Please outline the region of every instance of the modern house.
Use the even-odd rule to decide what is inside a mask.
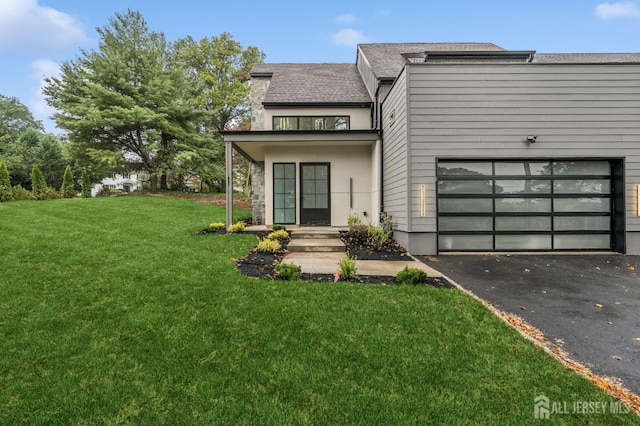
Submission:
[[[134,172],[128,173],[121,174],[115,173],[104,179],[99,183],[92,185],[91,194],[93,198],[104,188],[115,189],[119,189],[126,193],[135,191],[141,187],[141,183],[138,178],[138,174]]]
[[[381,217],[392,217],[394,237],[413,254],[434,254],[453,251],[613,251],[640,255],[640,54],[540,54],[533,51],[510,51],[489,43],[386,43],[358,45],[355,64],[258,64],[252,71],[252,130],[224,133],[229,169],[232,148],[254,163],[253,219],[257,223],[344,226],[350,213],[356,214],[369,223],[378,223]]]

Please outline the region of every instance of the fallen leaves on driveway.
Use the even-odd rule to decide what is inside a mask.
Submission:
[[[598,303],[597,302],[594,306],[598,308],[603,308],[603,305]]]
[[[617,360],[622,360],[623,358],[623,357],[616,355],[615,355],[611,356],[611,357]]]
[[[558,347],[553,347],[551,343],[547,340],[542,331],[532,326],[519,317],[497,309],[484,300],[484,302],[494,314],[501,318],[518,330],[523,335],[530,338],[536,346],[547,349],[553,356],[568,367],[589,380],[601,389],[613,397],[621,401],[627,406],[635,412],[640,415],[640,397],[621,386],[615,378],[604,378],[593,373],[586,367],[580,363],[571,359],[567,353]],[[561,339],[556,339],[556,343],[560,344]],[[635,339],[640,341],[640,337]],[[619,357],[621,361],[623,357]]]

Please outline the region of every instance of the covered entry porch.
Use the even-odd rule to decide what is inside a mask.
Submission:
[[[346,226],[348,215],[355,214],[368,223],[376,223],[379,217],[380,205],[381,144],[377,131],[349,130],[345,131],[244,131],[224,133],[226,154],[227,224],[231,224],[233,200],[232,154],[234,149],[253,163],[252,184],[253,222],[257,225],[289,224],[312,226]]]

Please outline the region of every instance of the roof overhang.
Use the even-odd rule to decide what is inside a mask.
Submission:
[[[440,61],[467,61],[480,60],[513,61],[532,62],[536,51],[424,51],[426,52],[406,53],[402,55],[411,63],[423,63],[431,60]]]
[[[366,102],[308,102],[304,103],[286,102],[263,102],[262,105],[266,108],[270,109],[285,108],[370,108],[373,103],[368,101]]]
[[[337,146],[372,145],[382,137],[377,130],[347,130],[345,131],[226,131],[221,133],[226,142],[232,142],[234,148],[251,162],[264,161],[265,149],[271,147],[324,146]]]

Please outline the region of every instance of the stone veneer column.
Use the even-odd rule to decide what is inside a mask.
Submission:
[[[264,109],[263,102],[269,86],[271,78],[269,77],[253,77],[251,81],[251,130],[265,130],[264,115]]]
[[[252,209],[253,225],[261,225],[265,224],[265,162],[257,162],[252,164],[251,174],[252,172]]]

